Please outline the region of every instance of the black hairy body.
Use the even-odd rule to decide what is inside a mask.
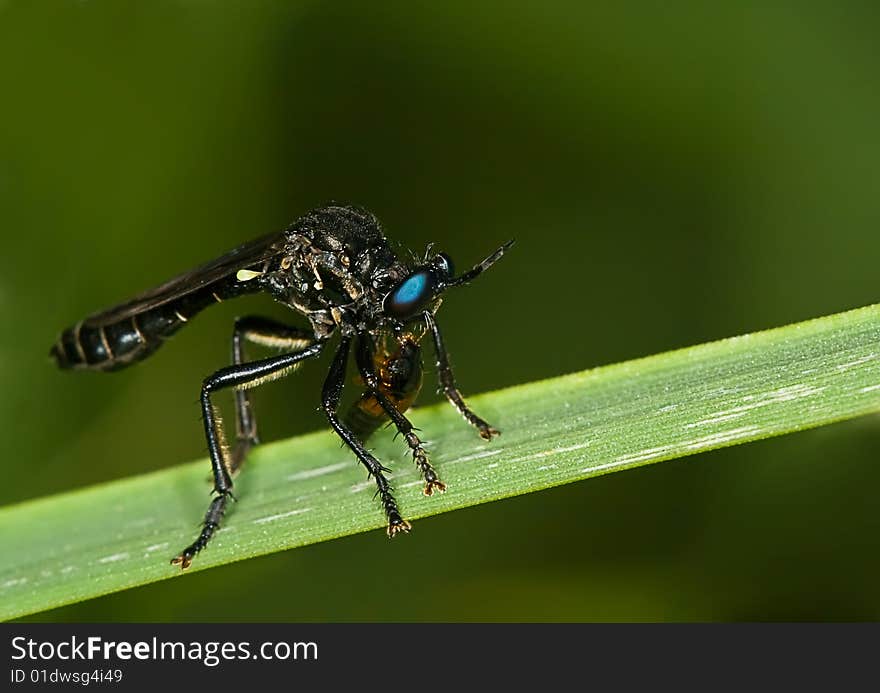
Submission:
[[[474,267],[456,278],[451,259],[443,253],[427,254],[420,262],[405,262],[393,251],[376,216],[354,206],[328,205],[307,213],[283,231],[259,238],[111,309],[91,315],[62,332],[50,351],[60,368],[114,372],[145,359],[206,306],[249,293],[265,292],[306,319],[308,327],[297,327],[255,316],[236,319],[232,340],[232,364],[217,371],[203,381],[200,401],[215,490],[198,537],[171,561],[186,569],[217,531],[232,494],[233,477],[259,439],[250,391],[257,385],[284,376],[302,362],[320,355],[336,335],[340,337],[321,394],[321,405],[332,428],[374,478],[391,537],[411,527],[401,516],[383,466],[364,446],[363,441],[388,419],[404,438],[425,481],[425,495],[446,489],[437,475],[422,444],[404,413],[414,403],[422,384],[421,338],[431,333],[442,392],[485,440],[499,433],[469,409],[457,389],[440,329],[434,317],[444,291],[472,280],[499,259],[512,242],[507,243]],[[235,391],[236,443],[230,451],[226,447],[212,394],[227,387]],[[364,392],[342,420],[337,412],[352,348]],[[276,349],[284,353],[259,360],[247,360],[244,347],[247,342]]]

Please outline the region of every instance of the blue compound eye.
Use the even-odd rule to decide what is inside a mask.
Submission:
[[[391,316],[403,319],[408,318],[422,311],[434,296],[438,283],[434,273],[427,269],[423,269],[415,272],[402,281],[397,287],[387,294],[383,302],[383,308],[385,313]]]

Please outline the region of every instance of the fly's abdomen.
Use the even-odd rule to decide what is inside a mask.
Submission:
[[[75,368],[80,369],[111,370],[120,368],[144,357],[153,351],[158,346],[157,341],[148,339],[144,334],[137,321],[137,315],[122,322],[108,325],[90,325],[85,320],[64,331],[50,351],[60,368],[67,369]]]
[[[113,323],[96,324],[87,319],[65,330],[51,350],[60,368],[88,369],[108,371],[121,369],[145,358],[155,352],[164,341],[184,325],[188,318],[182,313],[163,306],[146,312],[132,315]]]
[[[164,341],[186,324],[190,318],[208,306],[242,292],[240,283],[226,282],[219,284],[211,285],[150,309],[136,311],[117,311],[87,318],[64,330],[49,352],[60,368],[111,371],[124,368],[147,357],[156,351]]]

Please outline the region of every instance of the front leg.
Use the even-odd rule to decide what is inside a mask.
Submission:
[[[438,326],[431,312],[424,312],[424,317],[433,337],[436,355],[436,363],[442,391],[448,400],[465,419],[468,423],[477,428],[481,437],[486,440],[491,440],[493,436],[500,435],[500,431],[491,426],[484,420],[478,416],[468,407],[456,386],[446,349]]]
[[[421,440],[417,436],[411,423],[388,396],[382,391],[380,382],[374,367],[373,343],[370,337],[366,335],[360,335],[357,344],[356,360],[359,372],[370,393],[391,420],[399,432],[405,439],[413,455],[413,459],[420,471],[425,481],[424,494],[429,497],[436,491],[442,492],[446,491],[446,484],[441,481],[429,460]]]
[[[381,500],[388,522],[387,530],[388,536],[393,538],[398,532],[410,532],[410,524],[401,517],[389,483],[383,473],[388,471],[373,455],[369,453],[361,442],[339,419],[337,411],[344,384],[351,341],[351,337],[343,337],[341,341],[324,384],[322,394],[322,406],[330,424],[334,430],[367,469],[368,475],[375,478],[378,494]]]
[[[196,540],[170,562],[184,569],[189,567],[195,555],[206,546],[218,528],[232,494],[233,483],[230,477],[228,455],[219,422],[219,414],[211,402],[212,393],[229,387],[244,388],[252,387],[262,382],[282,376],[296,366],[300,361],[319,355],[323,348],[323,343],[317,343],[302,351],[220,369],[203,382],[201,393],[202,414],[214,481],[213,491],[217,494],[212,500],[204,519],[202,529]]]

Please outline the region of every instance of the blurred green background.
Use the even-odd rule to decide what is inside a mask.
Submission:
[[[418,251],[433,240],[463,267],[514,236],[515,250],[472,287],[449,296],[439,314],[464,393],[474,393],[844,310],[880,300],[880,101],[877,9],[871,3],[587,3],[399,2],[15,2],[0,0],[0,228],[0,418],[4,426],[0,503],[10,503],[179,463],[205,454],[196,398],[201,378],[227,361],[232,318],[254,312],[286,317],[267,297],[249,297],[209,310],[146,364],[112,375],[58,373],[45,357],[60,328],[262,233],[281,228],[309,208],[331,199],[361,203],[377,213],[393,238]],[[36,616],[53,620],[656,620],[877,619],[880,615],[879,417],[667,463],[420,521],[411,536],[390,543],[379,531],[195,574]],[[260,389],[256,403],[264,439],[278,439],[325,426],[316,409],[327,357],[293,377]],[[352,458],[352,483],[364,477]]]

